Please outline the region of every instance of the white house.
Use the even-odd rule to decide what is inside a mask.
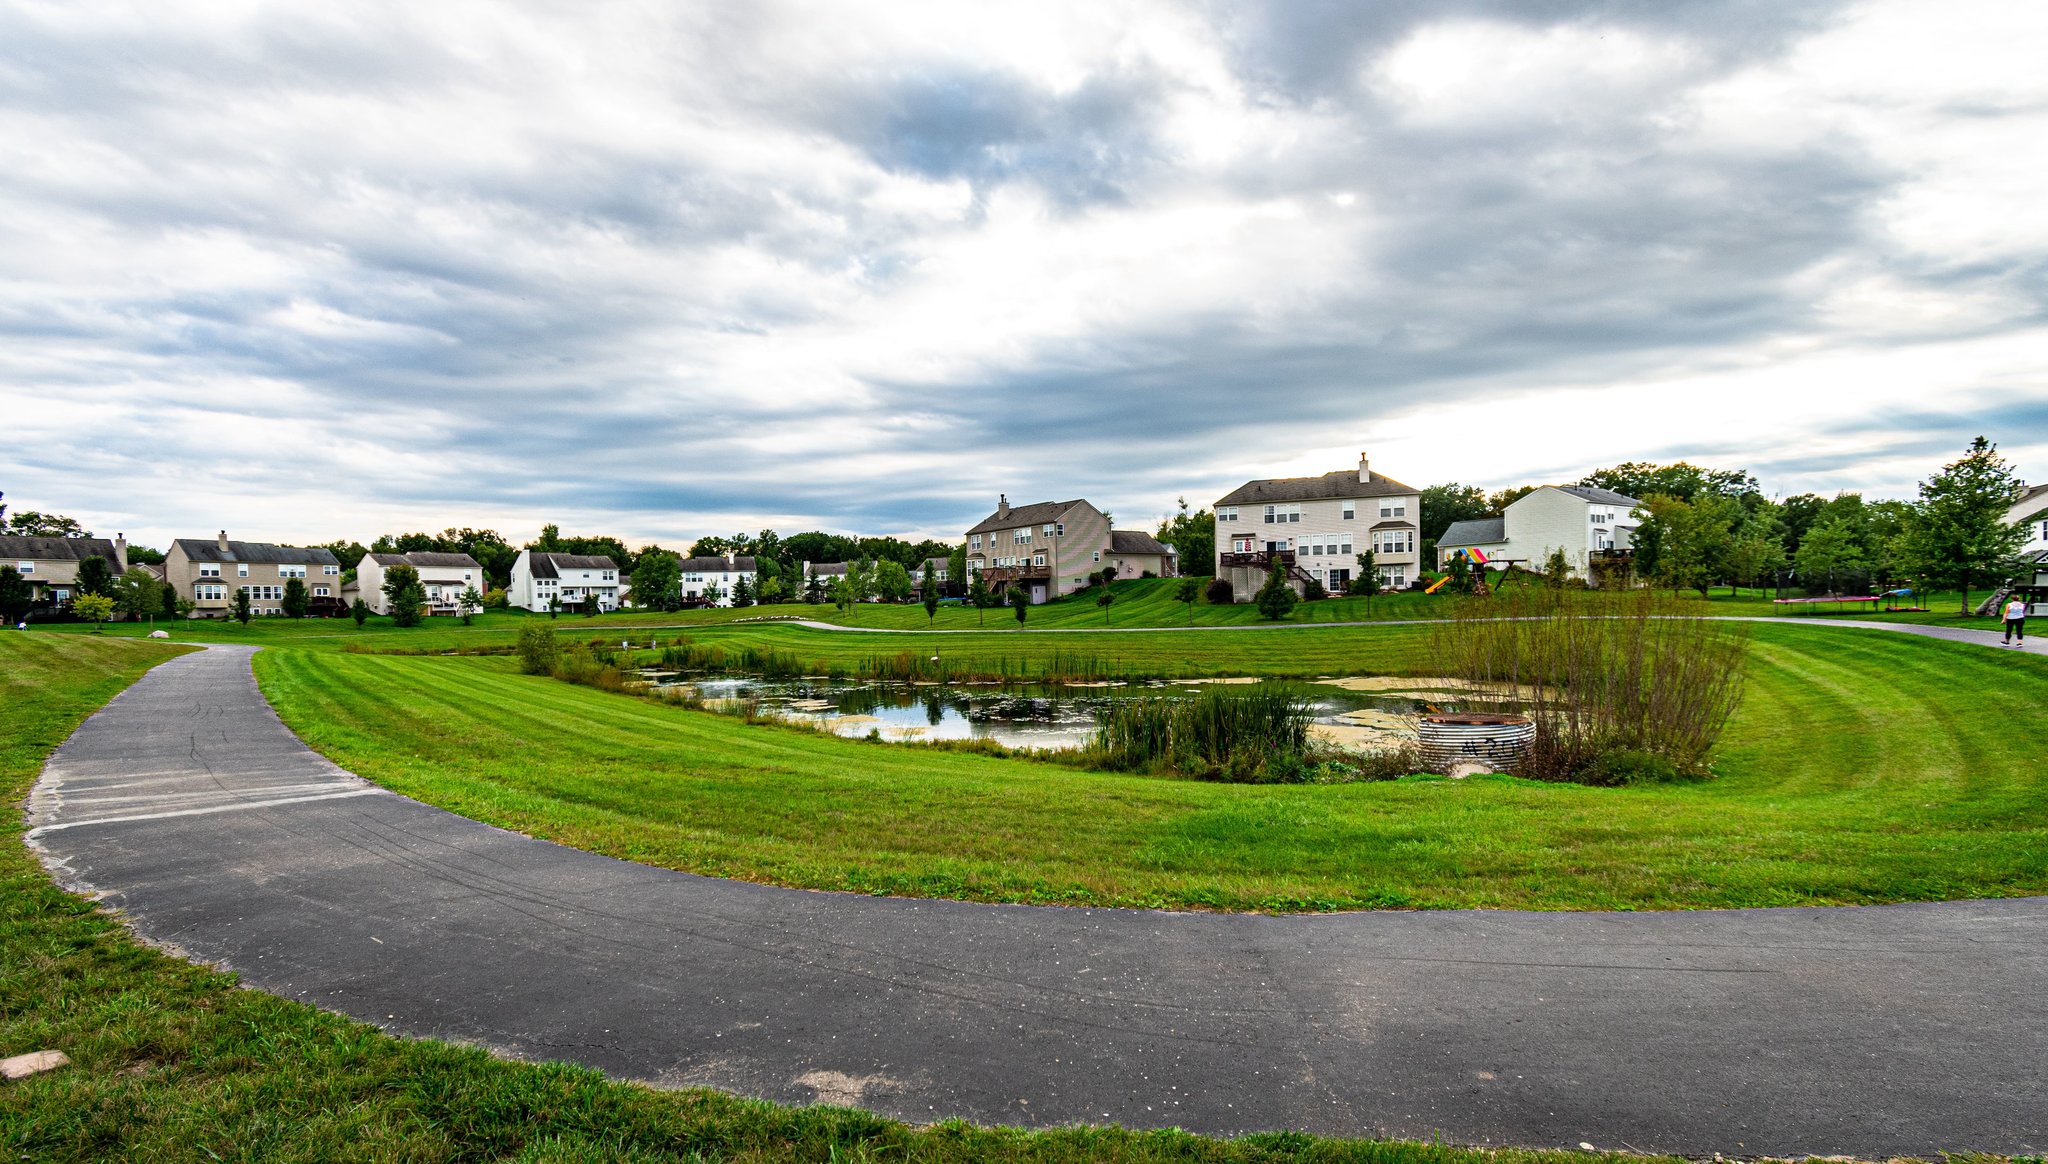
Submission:
[[[1310,577],[1336,595],[1345,592],[1357,572],[1357,555],[1371,548],[1382,585],[1402,589],[1419,575],[1420,490],[1371,470],[1368,457],[1361,452],[1357,469],[1339,470],[1314,477],[1253,480],[1216,501],[1215,577],[1231,582],[1237,601],[1250,601],[1276,563],[1289,572],[1290,582],[1300,591]]]
[[[1554,550],[1563,549],[1573,572],[1585,575],[1589,560],[1598,552],[1628,550],[1638,522],[1632,515],[1642,502],[1609,490],[1583,486],[1542,486],[1510,504],[1500,517],[1454,522],[1437,541],[1437,565],[1440,570],[1455,550],[1478,549],[1489,559],[1516,562],[1528,569],[1541,570]]]
[[[523,550],[514,562],[508,594],[509,606],[544,612],[557,607],[574,608],[594,596],[600,611],[617,610],[622,596],[618,566],[607,556],[591,556]]]
[[[470,555],[459,553],[415,552],[402,554],[373,552],[365,556],[357,566],[358,593],[376,614],[391,614],[391,601],[384,591],[387,569],[400,565],[409,565],[416,571],[426,595],[428,613],[436,615],[459,615],[463,613],[462,595],[473,588],[480,597],[487,586],[485,571]],[[481,604],[472,604],[472,613],[481,609]]]
[[[2048,485],[2036,485],[2028,489],[2008,510],[2006,520],[2008,524],[2024,526],[2029,536],[2020,553],[2031,558],[2048,552]]]
[[[686,603],[729,607],[732,603],[734,586],[743,578],[747,581],[748,588],[758,596],[758,583],[756,558],[748,556],[703,556],[680,559],[681,592]],[[706,596],[714,593],[717,597],[706,600]]]

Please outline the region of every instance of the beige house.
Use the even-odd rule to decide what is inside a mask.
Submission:
[[[165,558],[165,581],[193,606],[192,618],[228,618],[235,590],[249,591],[253,611],[259,615],[282,614],[281,602],[285,585],[294,578],[304,583],[316,614],[339,612],[342,567],[331,550],[229,540],[223,530],[215,539],[176,539]]]
[[[995,512],[966,532],[966,558],[969,577],[979,573],[991,588],[1005,591],[1011,584],[1026,587],[1034,604],[1072,593],[1088,585],[1088,575],[1101,572],[1112,553],[1111,519],[1084,499],[1012,507],[1003,495]]]
[[[1149,575],[1162,578],[1177,576],[1177,551],[1143,531],[1111,529],[1108,563],[1115,567],[1117,580],[1137,579]]]
[[[1562,549],[1572,571],[1584,577],[1592,557],[1628,553],[1638,520],[1632,516],[1641,501],[1609,490],[1582,486],[1542,486],[1506,506],[1500,517],[1454,522],[1438,540],[1436,548],[1439,570],[1453,551],[1479,549],[1492,561],[1516,563],[1527,569],[1541,571],[1554,550]]]
[[[1358,556],[1370,548],[1383,587],[1404,588],[1420,576],[1420,490],[1372,471],[1366,454],[1361,454],[1357,470],[1340,470],[1314,477],[1254,480],[1235,489],[1216,502],[1216,577],[1231,582],[1237,602],[1251,601],[1275,564],[1281,566],[1298,592],[1312,579],[1335,595],[1346,591],[1357,574]]]
[[[462,615],[463,609],[462,594],[473,588],[480,597],[488,585],[483,567],[466,553],[411,552],[407,553],[371,553],[364,556],[357,569],[357,583],[360,596],[377,615],[391,614],[391,601],[384,591],[387,570],[396,565],[409,565],[416,571],[426,595],[428,613],[435,615]],[[481,604],[472,604],[472,614],[481,610]]]
[[[80,565],[86,559],[96,557],[106,559],[111,577],[118,577],[128,569],[127,544],[120,535],[115,539],[24,536],[0,536],[0,566],[12,566],[29,585],[32,606],[62,606],[76,596],[76,582]]]

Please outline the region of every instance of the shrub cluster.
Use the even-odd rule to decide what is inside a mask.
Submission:
[[[1645,590],[1614,595],[1566,590],[1541,590],[1462,603],[1435,634],[1434,650],[1441,673],[1482,685],[1510,704],[1523,707],[1536,724],[1535,740],[1516,772],[1537,779],[1611,785],[1708,775],[1707,756],[1741,697],[1748,640],[1740,624],[1703,618]]]
[[[1082,755],[1088,763],[1113,770],[1153,772],[1247,783],[1300,783],[1309,780],[1315,762],[1309,757],[1311,704],[1296,691],[1278,684],[1244,688],[1211,688],[1195,696],[1118,699],[1097,712],[1097,735]]]

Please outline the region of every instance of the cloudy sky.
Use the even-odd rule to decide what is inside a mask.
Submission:
[[[2039,481],[2048,470],[2048,4],[1606,2],[875,4],[207,4],[0,0],[0,488],[16,507],[59,510],[145,542],[212,533],[294,542],[463,523],[531,538],[540,524],[670,542],[741,527],[950,534],[1010,498],[1089,497],[1128,525],[1148,525],[1182,493],[1201,504],[1244,480],[1372,463],[1411,484],[1561,481],[1615,460],[1676,458],[1752,468],[1775,490],[1902,492],[1982,431]]]

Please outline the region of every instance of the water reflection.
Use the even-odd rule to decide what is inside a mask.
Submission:
[[[1047,749],[1082,746],[1095,731],[1097,710],[1116,698],[1194,695],[1201,687],[1192,684],[1154,683],[1099,688],[973,687],[845,682],[665,677],[661,683],[693,689],[706,702],[746,702],[766,713],[812,724],[846,737],[875,735],[888,740],[947,740],[988,739],[1012,748]],[[1454,692],[1382,692],[1349,690],[1326,684],[1290,684],[1311,699],[1318,737],[1335,745],[1367,748],[1412,741],[1414,719],[1429,706],[1453,708],[1469,702]]]

